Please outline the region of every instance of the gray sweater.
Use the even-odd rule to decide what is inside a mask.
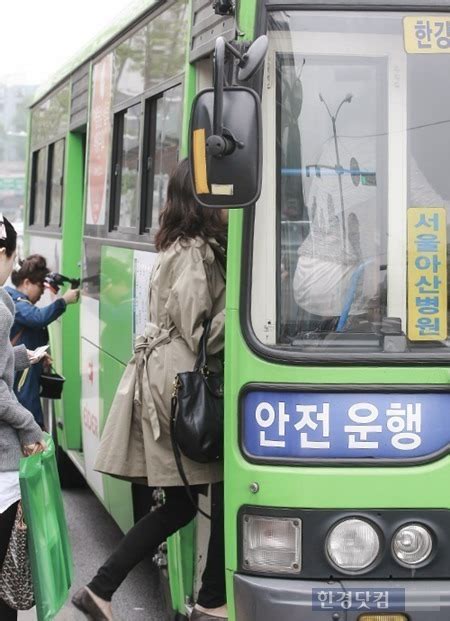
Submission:
[[[27,353],[25,346],[13,347],[10,342],[10,332],[14,317],[14,304],[8,293],[0,286],[0,471],[14,471],[19,469],[19,460],[23,455],[21,446],[35,443],[43,439],[42,431],[34,419],[33,415],[19,403],[13,391],[13,385],[15,372],[27,368],[29,364]]]

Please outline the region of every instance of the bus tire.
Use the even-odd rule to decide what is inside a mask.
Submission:
[[[56,459],[60,482],[62,489],[68,489],[81,488],[86,486],[86,481],[81,473],[69,457],[59,445],[55,445]]]

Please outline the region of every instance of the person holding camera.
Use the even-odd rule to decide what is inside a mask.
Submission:
[[[79,289],[70,289],[52,303],[44,307],[35,306],[44,292],[46,278],[50,272],[43,256],[35,254],[18,263],[20,267],[12,272],[11,279],[14,287],[5,287],[15,304],[15,317],[10,336],[13,345],[24,344],[28,350],[34,350],[39,347],[47,345],[49,340],[47,326],[64,313],[68,304],[76,303],[79,299]],[[43,415],[39,394],[40,390],[40,377],[45,367],[50,362],[47,355],[39,362],[23,372],[15,374],[14,391],[20,403],[33,414],[37,423],[43,428],[44,424]]]

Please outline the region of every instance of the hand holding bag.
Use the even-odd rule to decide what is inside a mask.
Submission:
[[[222,374],[210,372],[207,366],[207,343],[211,328],[211,320],[208,320],[205,324],[195,365],[193,371],[178,373],[175,379],[171,408],[171,437],[174,454],[179,472],[191,500],[197,506],[190,493],[189,486],[182,464],[180,452],[188,458],[199,463],[208,463],[219,461],[223,458],[223,426],[224,422],[223,387],[223,378]],[[204,512],[199,509],[202,514],[208,517]]]
[[[72,556],[55,457],[55,447],[51,436],[45,434],[45,441],[47,445],[46,451],[21,459],[19,476],[24,514],[29,534],[29,550],[38,621],[52,621],[65,603],[67,599],[72,580]]]
[[[34,595],[31,568],[28,552],[28,546],[27,527],[24,521],[22,506],[19,502],[15,520],[8,547],[0,573],[0,599],[4,601],[8,606],[14,610],[30,610],[34,605]]]

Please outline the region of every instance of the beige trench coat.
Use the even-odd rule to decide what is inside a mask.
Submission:
[[[144,335],[137,338],[134,358],[130,362],[120,384],[104,429],[95,467],[99,471],[130,479],[147,479],[148,486],[169,486],[182,485],[173,454],[170,437],[170,411],[173,382],[177,373],[193,369],[205,318],[213,317],[211,332],[208,344],[208,365],[213,371],[221,368],[220,358],[215,355],[223,350],[224,336],[225,275],[213,249],[220,251],[214,239],[208,243],[197,238],[184,243],[177,241],[167,250],[159,254],[153,273],[150,289],[149,320]],[[183,463],[189,484],[213,483],[222,480],[222,464],[200,464],[183,457]]]

